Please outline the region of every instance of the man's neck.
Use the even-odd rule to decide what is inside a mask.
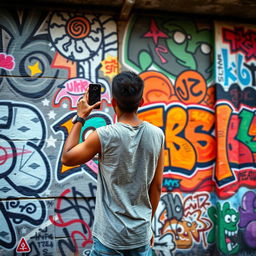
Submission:
[[[139,119],[136,112],[131,112],[133,113],[120,113],[117,117],[118,122],[119,122],[131,125],[132,126],[136,126],[140,124],[141,122],[142,124],[142,120]]]

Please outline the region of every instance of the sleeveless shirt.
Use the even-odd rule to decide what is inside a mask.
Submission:
[[[97,131],[101,145],[101,153],[99,157],[99,171],[97,181],[97,188],[95,212],[95,216],[93,228],[93,235],[104,245],[112,249],[123,250],[133,249],[148,244],[152,236],[151,225],[151,219],[152,209],[150,201],[149,192],[150,185],[153,179],[158,161],[159,155],[164,143],[164,135],[161,129],[145,121],[137,126],[132,126],[121,122],[98,128]]]

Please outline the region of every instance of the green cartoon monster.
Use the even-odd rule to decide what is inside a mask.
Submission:
[[[183,66],[194,70],[198,70],[201,64],[200,61],[203,61],[205,65],[209,66],[210,62],[210,56],[212,52],[210,30],[208,29],[199,29],[194,22],[190,21],[191,22],[185,21],[176,22],[173,20],[169,20],[162,26],[166,29],[168,37],[166,41],[168,48],[176,58],[176,62]],[[208,59],[205,62],[205,57]],[[207,69],[206,72],[210,72]]]
[[[211,27],[209,23],[201,23],[197,21],[189,19],[185,20],[180,20],[176,18],[162,17],[150,18],[138,16],[134,16],[130,21],[125,33],[123,52],[124,52],[124,60],[125,64],[139,72],[143,72],[149,70],[156,70],[167,76],[167,77],[175,79],[178,75],[186,70],[196,70],[208,81],[212,81],[213,55],[213,41]]]
[[[208,209],[208,214],[210,218],[214,225],[212,229],[208,235],[208,243],[213,243],[216,241],[218,249],[225,254],[228,255],[237,253],[239,250],[238,238],[237,233],[238,235],[238,229],[237,225],[239,220],[239,213],[232,208],[230,206],[229,202],[225,202],[221,210],[221,205],[218,201],[217,208],[213,206]]]

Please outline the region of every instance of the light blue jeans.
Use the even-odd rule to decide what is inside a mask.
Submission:
[[[107,247],[102,244],[97,238],[93,237],[93,245],[90,254],[90,256],[133,256],[152,256],[152,250],[149,244],[145,246],[140,247],[135,249],[125,250],[115,250]]]

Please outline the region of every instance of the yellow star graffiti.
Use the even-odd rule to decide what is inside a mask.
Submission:
[[[33,65],[28,65],[28,69],[29,68],[31,72],[31,76],[35,76],[37,74],[41,74],[42,72],[42,71],[39,66],[39,62],[38,61]]]

